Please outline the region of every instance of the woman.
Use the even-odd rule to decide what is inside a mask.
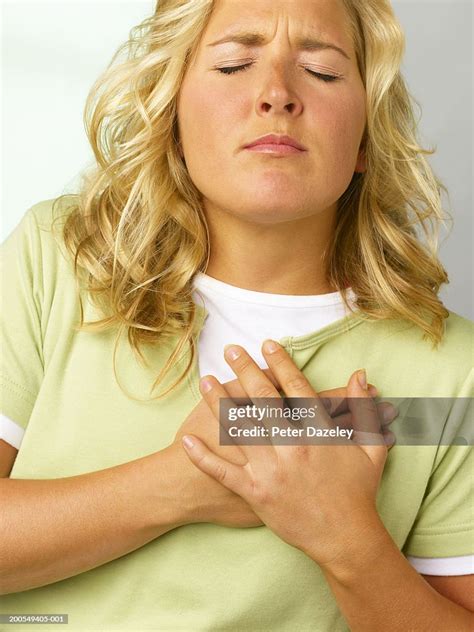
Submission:
[[[436,255],[435,242],[422,243],[415,229],[440,221],[440,188],[416,141],[409,97],[399,71],[404,40],[388,2],[379,0],[295,1],[168,0],[134,33],[129,58],[108,72],[93,89],[87,111],[89,137],[99,164],[84,180],[81,195],[33,206],[3,248],[6,268],[13,278],[6,289],[7,316],[3,375],[2,413],[26,431],[9,479],[2,480],[7,520],[3,534],[2,612],[68,613],[71,628],[111,630],[340,630],[471,629],[472,579],[463,566],[471,550],[472,521],[469,512],[470,447],[441,445],[396,446],[389,451],[385,445],[275,446],[220,445],[218,403],[221,397],[344,396],[343,420],[349,428],[365,424],[376,437],[384,435],[363,366],[383,397],[463,397],[471,393],[470,355],[471,323],[445,309],[436,294],[447,277]],[[445,427],[457,427],[466,413],[451,407]],[[267,338],[279,340],[273,352],[260,344]],[[155,374],[158,397],[146,397]]]

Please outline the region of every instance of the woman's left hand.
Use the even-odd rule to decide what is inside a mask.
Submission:
[[[348,401],[353,420],[355,441],[338,439],[338,444],[322,445],[239,445],[247,461],[244,466],[231,463],[212,452],[203,441],[191,434],[183,438],[183,444],[190,459],[198,468],[244,499],[265,524],[283,540],[305,552],[320,565],[328,564],[345,553],[349,544],[360,542],[360,538],[370,538],[370,528],[377,523],[376,496],[388,451],[375,403],[358,379],[365,371],[359,371],[351,376],[347,388]],[[283,402],[276,388],[245,350],[241,346],[233,345],[226,349],[225,357],[250,399],[279,398],[280,408]],[[266,341],[262,348],[265,359],[281,386],[286,397],[319,398],[317,394],[280,344],[275,343],[276,351],[270,352]],[[201,392],[215,417],[219,419],[219,398],[229,398],[229,394],[214,376],[207,376],[200,381]],[[333,426],[331,419],[321,404],[318,425]],[[370,445],[362,445],[361,438],[371,436]],[[231,350],[238,351],[239,356],[232,359]],[[210,390],[205,389],[206,383],[211,385]],[[186,437],[193,443],[186,445]]]

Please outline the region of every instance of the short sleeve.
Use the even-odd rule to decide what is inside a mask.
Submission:
[[[43,378],[44,366],[41,321],[41,310],[43,290],[42,267],[42,252],[38,226],[33,211],[29,209],[16,227],[0,246],[0,266],[1,298],[0,322],[0,413],[26,430]]]
[[[453,404],[446,425],[446,433],[452,439],[461,439],[464,445],[448,444],[439,446],[437,455],[423,501],[414,524],[403,549],[404,555],[435,558],[470,555],[474,554],[474,453],[472,443],[472,404],[473,372],[471,371]]]

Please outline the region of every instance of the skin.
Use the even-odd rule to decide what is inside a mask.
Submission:
[[[322,0],[316,3],[287,1],[222,0],[218,2],[185,75],[178,98],[178,122],[182,151],[190,177],[203,196],[203,205],[211,236],[211,254],[207,274],[243,288],[264,292],[294,294],[319,294],[334,291],[326,281],[322,255],[333,235],[337,202],[349,185],[355,171],[365,171],[364,153],[360,146],[366,121],[365,94],[348,28],[348,18],[337,0]],[[308,149],[304,153],[283,157],[246,151],[242,146],[267,133],[285,133],[295,138]],[[246,46],[234,42],[208,46],[238,24],[242,30],[258,30],[266,34],[269,42],[262,46]],[[308,24],[325,39],[346,51],[350,59],[333,50],[298,51],[293,43],[296,37],[310,34]],[[251,67],[231,75],[222,74],[216,69],[250,63]],[[310,74],[308,70],[340,77],[336,82],[326,82]]]
[[[282,446],[276,445],[238,445],[244,457],[239,465],[213,454],[200,439],[191,444],[184,442],[191,459],[198,467],[246,500],[265,524],[287,543],[301,549],[322,566],[343,555],[347,544],[344,538],[335,538],[334,533],[341,530],[341,524],[351,515],[351,535],[357,538],[359,528],[362,534],[367,526],[367,516],[375,513],[375,497],[388,451],[382,436],[382,429],[373,400],[357,373],[352,375],[347,388],[354,430],[372,433],[378,445],[357,445],[346,440],[332,447],[309,445]],[[276,343],[276,352],[263,345],[265,358],[283,385],[286,396],[310,398],[321,405],[317,393],[301,372],[297,369],[284,349]],[[267,397],[280,399],[277,391],[242,347],[234,345],[226,350],[226,359],[236,373],[245,389],[254,395],[265,386],[268,391]],[[227,389],[212,377],[202,381],[201,391],[216,419],[219,420],[219,398],[228,397]],[[317,418],[318,426],[330,428],[334,426],[328,414],[320,413]],[[356,397],[364,402],[362,408],[353,406]],[[235,358],[230,357],[232,349],[238,354]],[[331,494],[326,494],[330,480]]]
[[[187,69],[177,100],[181,154],[194,184],[201,193],[210,236],[211,249],[207,275],[249,290],[286,294],[318,294],[336,291],[328,282],[323,256],[334,235],[337,203],[356,173],[366,169],[362,139],[366,121],[366,96],[349,30],[349,20],[341,0],[258,0],[218,0],[195,54]],[[253,497],[241,465],[226,463],[216,446],[212,452],[198,436],[191,435],[192,447],[184,447],[194,465],[246,500],[263,522],[289,543],[301,549],[324,568],[326,578],[352,630],[448,629],[471,630],[472,622],[468,612],[474,608],[472,577],[436,577],[432,583],[436,591],[414,570],[394,544],[376,512],[374,498],[385,461],[383,445],[373,458],[358,446],[358,476],[335,458],[319,463],[306,457],[304,468],[321,478],[350,477],[351,487],[342,486],[336,500],[350,510],[351,522],[341,518],[342,527],[325,534],[322,522],[316,538],[332,547],[330,553],[317,549],[307,529],[308,516],[291,494],[295,455],[286,457],[287,469],[270,478],[266,469],[254,470],[251,486],[265,492]],[[245,151],[242,146],[267,133],[290,134],[307,148],[304,153],[282,157]],[[242,365],[231,365],[247,395],[257,397],[265,376],[241,347]],[[230,30],[262,32],[266,41],[260,45],[227,44],[208,46]],[[213,376],[206,376],[201,382],[201,391],[209,406],[210,417],[217,423],[213,398],[230,396]],[[298,37],[315,35],[343,49],[349,58],[332,50],[302,51],[295,46]],[[297,370],[289,356],[278,367],[264,354],[277,379],[285,386],[284,374]],[[349,541],[357,543],[356,529],[371,546],[354,548],[349,555],[339,555]],[[248,69],[229,75],[222,74],[217,68],[249,65]],[[324,82],[307,71],[339,76],[336,82]],[[318,498],[331,513],[338,509],[324,494]],[[297,541],[286,529],[299,516]],[[279,499],[277,489],[282,478],[287,481],[287,495]],[[207,377],[213,385],[208,393],[202,389]],[[275,514],[275,497],[284,511]],[[352,380],[347,391],[357,388]],[[299,476],[306,474],[298,463]],[[292,499],[291,512],[284,514]],[[397,604],[405,604],[404,613]]]
[[[177,495],[184,510],[184,517],[180,516],[181,523],[209,522],[225,526],[244,527],[261,526],[263,522],[250,505],[240,496],[234,493],[212,477],[205,474],[191,463],[183,449],[182,437],[190,433],[199,437],[207,446],[226,460],[236,464],[245,464],[246,460],[238,445],[221,445],[219,438],[219,426],[204,397],[190,413],[179,429],[172,444],[165,450],[170,456],[174,471],[179,473],[177,485]],[[353,429],[354,425],[353,415],[348,406],[346,386],[320,392],[321,398],[328,398],[330,404],[328,408],[334,423],[343,428]],[[380,419],[384,418],[384,435],[388,443],[395,438],[389,429],[389,425],[399,412],[388,402],[379,402],[377,408]],[[247,393],[238,379],[222,384],[230,398],[245,398]],[[262,377],[267,378],[275,389],[282,388],[270,369],[264,369],[261,373]],[[377,390],[374,385],[369,384],[369,390],[372,396],[376,396]],[[258,380],[254,383],[258,389]]]
[[[381,424],[372,397],[354,373],[347,387],[353,426],[379,441],[366,442],[365,435],[346,445],[285,445],[239,446],[243,459],[240,463],[229,461],[195,435],[183,435],[183,446],[191,462],[203,472],[246,501],[263,523],[287,543],[301,550],[319,565],[351,630],[363,632],[382,629],[391,632],[406,630],[451,630],[469,632],[473,629],[472,576],[450,577],[443,585],[441,576],[434,581],[434,589],[408,562],[390,536],[376,511],[376,495],[387,456],[387,447],[383,441]],[[318,395],[281,346],[274,341],[266,341],[261,350],[286,397],[312,397],[318,401]],[[248,396],[255,399],[264,391],[279,405],[278,392],[241,345],[228,345],[225,356]],[[214,376],[201,379],[200,390],[216,421],[219,417],[219,398],[231,396]],[[323,416],[322,423],[331,426],[331,420]],[[271,342],[276,350],[268,349],[267,342]]]

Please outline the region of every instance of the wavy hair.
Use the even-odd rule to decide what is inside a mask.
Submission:
[[[163,397],[186,377],[195,359],[196,343],[192,333],[197,312],[192,297],[194,274],[205,270],[209,256],[209,235],[202,207],[202,196],[191,180],[179,150],[177,119],[177,97],[186,67],[196,48],[213,8],[214,0],[158,0],[155,13],[131,30],[129,40],[119,48],[104,73],[94,83],[86,101],[84,115],[86,131],[95,156],[95,165],[81,174],[82,180],[60,234],[73,257],[76,280],[83,276],[84,286],[103,318],[85,323],[80,295],[81,317],[78,329],[94,332],[118,328],[114,351],[114,375],[116,345],[123,331],[140,362],[145,362],[139,346],[180,332],[177,344],[155,381],[152,390],[159,384],[189,343],[191,350],[188,364],[178,379],[156,399]],[[363,139],[367,164],[366,173],[356,173],[338,205],[335,236],[326,254],[328,280],[340,291],[348,308],[346,289],[349,284],[357,296],[356,307],[366,319],[404,319],[419,327],[436,348],[443,336],[444,320],[450,314],[438,297],[440,285],[449,279],[437,256],[438,231],[443,218],[441,206],[441,185],[424,157],[435,152],[419,146],[413,103],[400,71],[405,38],[388,0],[342,0],[348,12],[359,68],[367,93],[367,122]]]

